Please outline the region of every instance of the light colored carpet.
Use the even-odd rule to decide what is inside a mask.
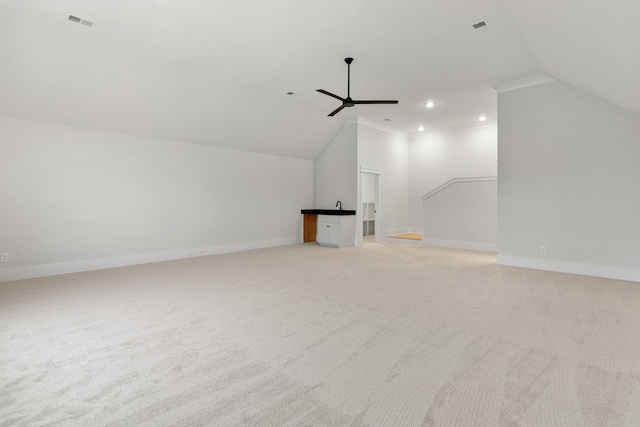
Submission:
[[[314,426],[640,426],[640,284],[496,266],[494,254],[389,243],[369,243],[360,248],[331,249],[314,243],[0,284],[0,426],[82,425],[91,426],[196,426],[201,425]]]

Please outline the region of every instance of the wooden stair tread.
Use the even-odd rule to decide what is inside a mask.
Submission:
[[[390,235],[387,237],[394,238],[403,239],[418,240],[422,240],[422,234],[418,233],[399,233],[401,234]]]

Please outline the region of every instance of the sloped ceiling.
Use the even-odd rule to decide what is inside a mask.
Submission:
[[[630,1],[560,0],[450,0],[349,0],[300,1],[196,0],[175,3],[168,0],[1,0],[0,5],[0,115],[313,160],[349,117],[360,116],[415,136],[420,125],[427,130],[475,125],[480,115],[496,119],[496,97],[489,85],[544,72],[639,112],[639,101],[628,94],[629,85],[636,85],[638,32],[630,25],[639,8]],[[346,96],[346,66],[342,60],[348,56],[356,58],[352,66],[351,96],[355,98],[400,100],[397,106],[359,106],[344,110],[336,117],[326,117],[340,102],[314,91],[319,88]],[[68,20],[70,14],[95,22],[92,29]],[[476,32],[471,25],[485,19],[490,25],[489,31]],[[430,110],[423,106],[430,99],[437,104]],[[590,24],[599,19],[596,31]]]
[[[640,114],[640,2],[636,0],[608,0],[604,1],[586,0],[511,0],[507,3],[530,46],[540,67],[549,75]]]

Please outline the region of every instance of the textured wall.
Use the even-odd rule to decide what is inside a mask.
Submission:
[[[491,176],[497,176],[497,128],[495,123],[480,128],[436,134],[412,139],[409,144],[410,148],[409,159],[410,170],[409,191],[409,226],[414,227],[422,227],[423,213],[421,196],[455,178]]]
[[[355,210],[357,201],[357,129],[355,124],[350,124],[341,129],[315,161],[315,207],[319,209],[335,209],[336,202],[340,200],[344,210]]]
[[[218,247],[224,249],[292,243],[299,238],[300,209],[310,207],[313,202],[313,162],[259,154],[26,121],[2,118],[0,125],[0,251],[10,253],[11,261],[0,265],[0,270],[76,261],[178,251],[170,257],[185,256],[190,249]]]
[[[490,181],[467,181],[455,182],[429,197],[423,201],[423,243],[436,245],[481,250],[496,251],[497,217],[497,180]]]
[[[408,162],[408,143],[407,138],[396,134],[375,128],[365,124],[358,124],[358,163],[360,167],[380,170],[380,192],[381,202],[377,209],[382,209],[381,232],[391,234],[403,231],[407,226],[408,180],[409,173]]]
[[[500,263],[634,280],[640,280],[640,116],[560,82],[553,82],[499,94],[499,193],[498,244]],[[540,254],[540,246],[546,246],[546,254]]]

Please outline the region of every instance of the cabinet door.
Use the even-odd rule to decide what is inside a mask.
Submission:
[[[340,244],[340,228],[339,224],[332,223],[334,224],[328,224],[331,226],[327,228],[329,234],[328,239],[328,243],[332,245],[339,246]]]
[[[331,225],[331,224],[324,222],[318,222],[317,225],[317,234],[316,238],[317,242],[323,244],[321,243],[328,244],[329,242],[329,232]]]
[[[336,223],[318,222],[317,233],[317,237],[316,239],[318,243],[327,245],[336,246],[340,246],[340,225]]]

